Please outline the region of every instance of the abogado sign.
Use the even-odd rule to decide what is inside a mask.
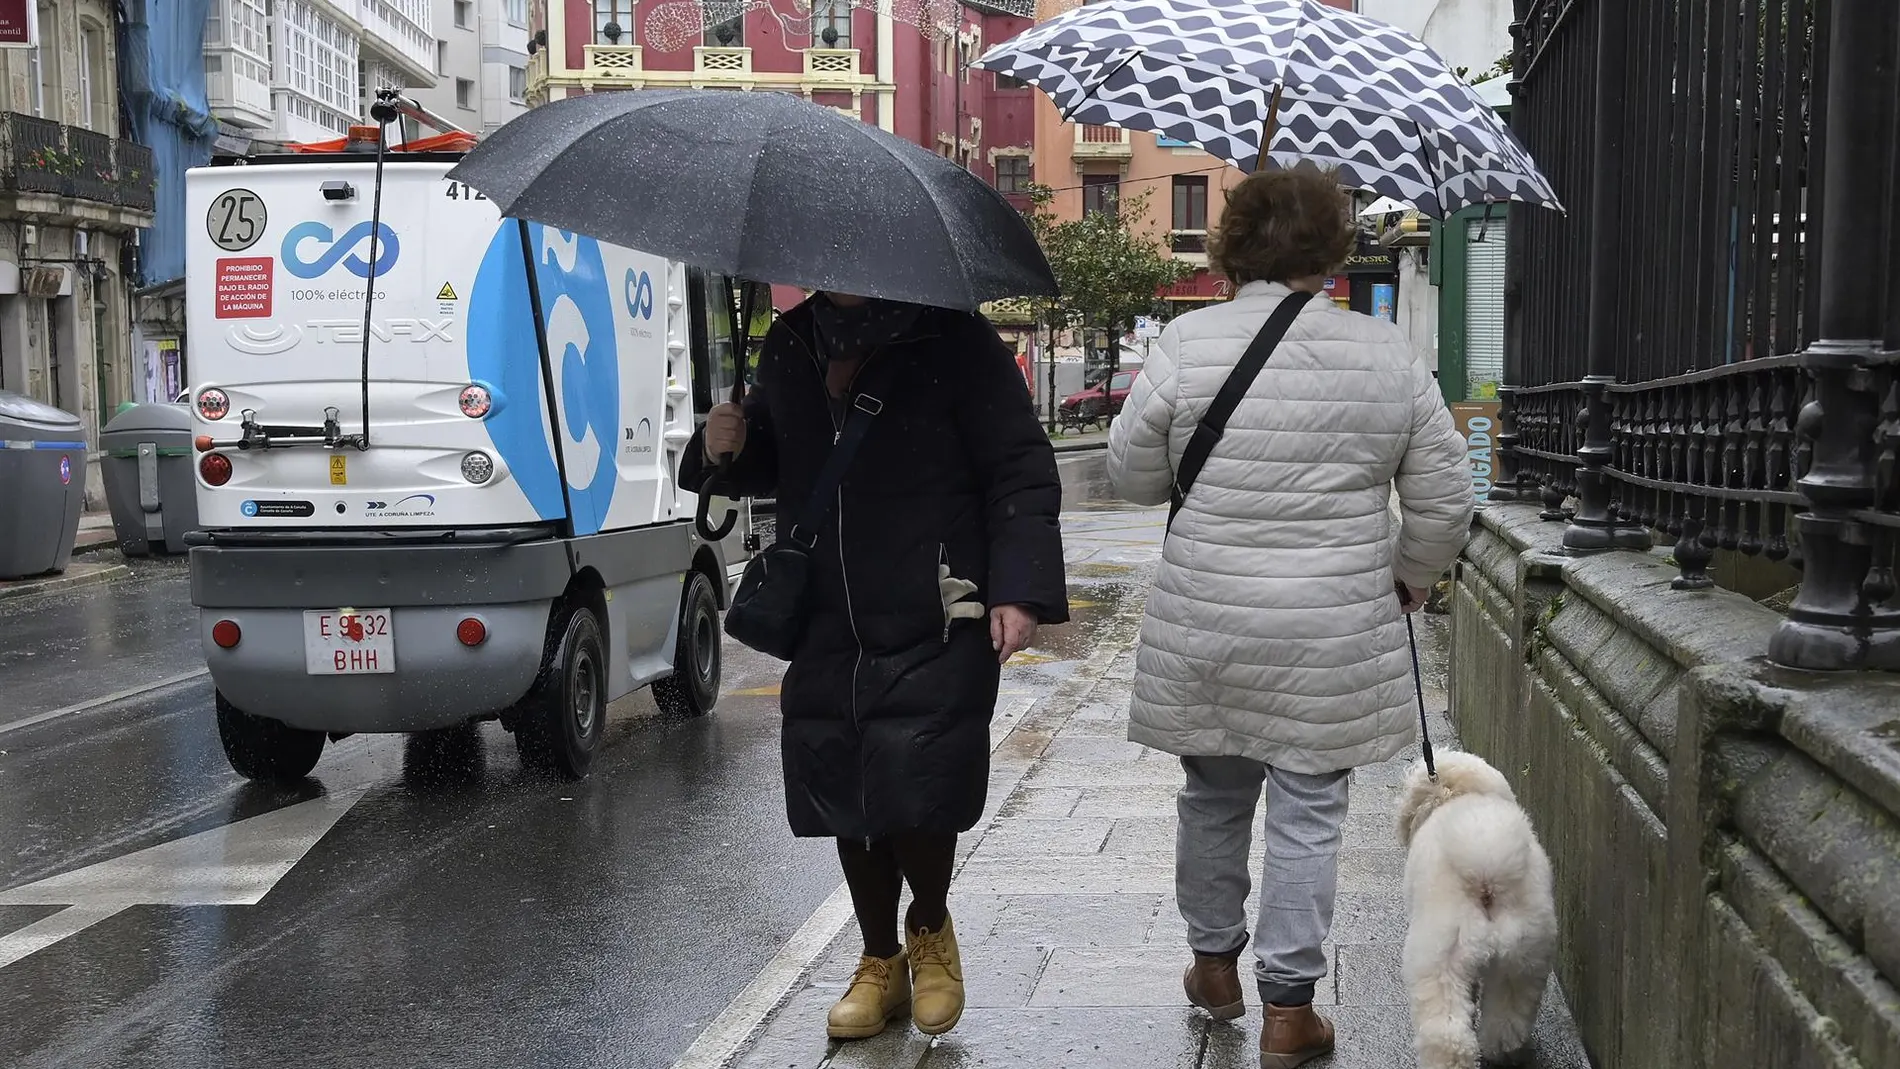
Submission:
[[[1493,486],[1495,466],[1495,439],[1500,402],[1495,401],[1452,402],[1449,406],[1460,435],[1465,441],[1474,497],[1477,502],[1483,503]]]
[[[0,0],[0,48],[23,48],[36,46],[38,33],[36,0]]]

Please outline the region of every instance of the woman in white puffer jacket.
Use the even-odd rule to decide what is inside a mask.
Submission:
[[[1196,958],[1185,979],[1189,1001],[1222,1018],[1245,1013],[1237,963],[1246,944],[1251,824],[1264,785],[1267,792],[1266,845],[1255,972],[1266,1013],[1260,1053],[1266,1069],[1291,1069],[1332,1050],[1333,1026],[1311,1009],[1314,985],[1323,978],[1349,769],[1390,759],[1413,742],[1416,722],[1403,613],[1415,608],[1465,544],[1474,505],[1465,451],[1438,387],[1394,324],[1341,309],[1322,295],[1307,299],[1232,415],[1173,522],[1140,636],[1130,739],[1182,757],[1187,782],[1180,795],[1176,893]],[[1354,247],[1350,200],[1329,176],[1303,171],[1267,171],[1252,175],[1232,191],[1212,249],[1213,264],[1240,288],[1232,301],[1182,316],[1167,327],[1111,429],[1108,468],[1118,495],[1141,504],[1167,503],[1183,453],[1203,414],[1272,313],[1294,293],[1316,294]]]

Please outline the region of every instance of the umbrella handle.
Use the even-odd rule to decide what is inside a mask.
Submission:
[[[711,499],[717,487],[726,480],[734,456],[729,453],[721,456],[717,469],[703,481],[698,494],[698,502],[695,520],[700,536],[708,541],[715,542],[723,540],[731,533],[738,519],[738,512],[735,508],[729,511],[719,526],[715,527],[710,522]]]

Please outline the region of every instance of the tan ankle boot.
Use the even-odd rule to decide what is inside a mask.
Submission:
[[[1310,1005],[1286,1007],[1269,1004],[1264,1007],[1264,1022],[1260,1045],[1261,1069],[1293,1069],[1333,1052],[1335,1045],[1334,1029],[1330,1021],[1318,1014]]]
[[[965,994],[960,954],[952,922],[947,915],[940,931],[911,930],[908,934],[908,947],[913,995],[913,1022],[924,1035],[935,1036],[948,1032],[958,1023],[964,1008]]]
[[[882,1034],[891,1019],[901,1014],[911,998],[911,986],[905,953],[886,959],[863,956],[847,992],[831,1009],[828,1018],[828,1035],[835,1039],[866,1039]]]
[[[1244,1016],[1245,1007],[1238,967],[1239,952],[1226,955],[1207,955],[1196,953],[1194,962],[1184,974],[1184,988],[1189,1002],[1205,1011],[1217,1020],[1230,1020]]]

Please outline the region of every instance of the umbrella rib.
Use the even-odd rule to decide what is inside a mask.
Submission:
[[[916,179],[933,205],[939,209],[935,214],[935,222],[943,233],[948,251],[955,253],[956,243],[944,218],[941,206],[936,204],[936,192],[930,184],[924,181],[909,161],[891,145],[875,137],[871,140],[895,160]],[[968,273],[968,261],[959,256],[955,258],[966,289],[965,299],[973,298],[975,292]]]

